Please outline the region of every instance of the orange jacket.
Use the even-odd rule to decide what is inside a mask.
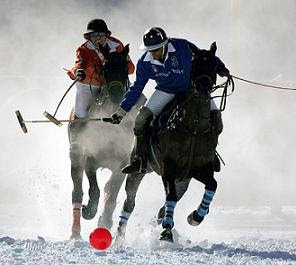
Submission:
[[[87,41],[77,48],[76,53],[76,57],[75,64],[72,69],[67,72],[71,79],[76,79],[76,69],[82,69],[85,71],[86,77],[83,81],[79,81],[86,84],[92,83],[91,84],[100,86],[105,77],[100,73],[105,59],[102,53],[98,51],[95,47],[91,42],[92,41]],[[125,46],[117,39],[108,35],[106,43],[110,52],[122,52]],[[135,69],[134,65],[129,56],[128,58],[128,74],[133,74]]]

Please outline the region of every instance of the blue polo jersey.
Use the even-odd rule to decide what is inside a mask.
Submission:
[[[188,91],[190,83],[190,71],[192,59],[192,52],[189,48],[189,42],[184,39],[176,39],[169,39],[168,46],[168,51],[164,63],[159,62],[158,60],[154,60],[150,52],[148,51],[144,53],[137,63],[136,79],[133,85],[129,87],[128,91],[125,94],[120,104],[121,108],[128,112],[136,103],[149,79],[155,80],[156,84],[155,90],[156,89],[163,91],[167,93],[175,94]]]

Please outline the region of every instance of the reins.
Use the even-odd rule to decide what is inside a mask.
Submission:
[[[278,89],[283,90],[295,91],[296,89],[296,88],[287,87],[277,86],[267,84],[263,83],[261,83],[245,79],[243,79],[243,78],[232,75],[231,76],[231,77],[239,80],[242,81],[252,84],[261,86],[266,87]]]
[[[228,76],[226,81],[223,83],[219,85],[213,87],[212,91],[211,89],[211,93],[212,93],[218,89],[220,88],[224,88],[223,89],[222,95],[216,96],[211,97],[211,99],[217,98],[221,98],[220,107],[221,108],[219,108],[221,112],[225,110],[226,106],[226,103],[227,97],[233,94],[235,85],[234,86],[234,82],[232,76]],[[228,95],[228,87],[231,85],[232,88],[230,93]]]

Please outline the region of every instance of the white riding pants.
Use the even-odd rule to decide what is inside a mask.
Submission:
[[[93,94],[97,94],[98,90],[99,90],[99,86],[91,85],[91,90],[89,84],[85,84],[77,82],[76,85],[76,91],[75,104],[74,111],[75,115],[79,118],[87,118],[88,116],[88,110],[94,99],[94,98]]]
[[[163,91],[159,90],[156,89],[152,94],[145,104],[145,106],[151,110],[155,117],[156,116],[163,110],[163,109],[175,96],[175,94],[170,94]],[[210,105],[210,109],[213,110],[217,110],[217,107],[215,101],[212,99],[211,98]]]
[[[162,110],[175,96],[175,94],[170,94],[163,91],[159,90],[156,89],[152,94],[145,104],[145,106],[151,110],[155,117],[156,116],[162,111]]]

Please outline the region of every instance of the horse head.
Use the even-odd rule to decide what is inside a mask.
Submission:
[[[218,63],[215,54],[217,47],[215,41],[211,46],[209,50],[204,49],[199,51],[195,56],[192,62],[191,71],[191,86],[188,97],[183,104],[183,115],[184,123],[190,132],[194,134],[202,133],[208,131],[210,126],[210,94],[213,87],[216,81],[217,67]]]
[[[192,62],[191,73],[191,79],[193,83],[200,91],[209,92],[213,85],[216,81],[217,69],[218,63],[215,54],[217,49],[216,42],[213,42],[209,50],[204,49],[200,50],[199,51],[195,56]]]
[[[126,91],[128,83],[128,61],[129,45],[126,45],[121,53],[113,52],[109,53],[106,57],[106,62],[103,71],[106,82],[107,88],[107,93],[109,98],[111,102],[118,105],[120,101]]]

